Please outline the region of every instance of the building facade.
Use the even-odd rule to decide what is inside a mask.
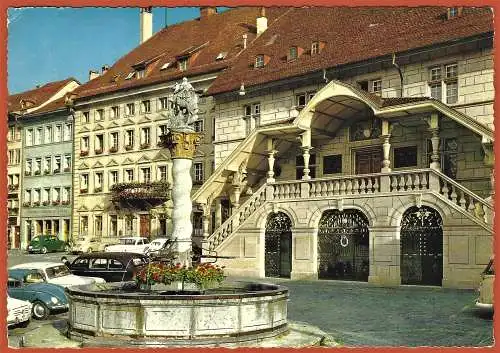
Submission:
[[[488,9],[436,8],[413,9],[403,15],[401,8],[389,12],[373,9],[294,9],[263,33],[233,65],[232,73],[219,76],[207,93],[214,95],[216,134],[214,145],[216,171],[193,197],[204,210],[205,249],[233,258],[220,260],[233,275],[356,280],[390,285],[411,284],[472,288],[478,283],[482,269],[492,255],[493,77],[491,14]],[[430,34],[415,38],[413,34],[422,24],[411,20],[412,15],[432,21],[439,38]],[[320,21],[322,15],[336,19],[309,34],[300,18]],[[359,43],[338,41],[340,33],[359,33]],[[467,33],[458,34],[456,28],[472,22],[477,26]],[[387,30],[403,40],[383,41]],[[245,82],[244,96],[237,82]]]
[[[64,98],[58,100],[46,107],[23,117],[23,150],[22,169],[23,181],[21,193],[22,210],[21,215],[21,234],[22,244],[28,244],[33,237],[40,235],[55,235],[60,239],[66,241],[70,240],[72,203],[73,143],[73,117],[64,103]]]
[[[34,173],[34,169],[29,175],[26,166],[27,160],[34,164],[41,157],[48,158],[57,150],[52,150],[53,146],[59,148],[59,145],[49,146],[56,139],[65,139],[70,143],[63,146],[66,154],[72,155],[71,141],[73,140],[72,134],[66,136],[66,131],[54,130],[61,127],[63,123],[48,126],[50,133],[50,140],[45,141],[43,136],[45,127],[41,125],[47,118],[51,125],[59,118],[52,117],[49,113],[55,111],[64,110],[65,95],[77,87],[80,83],[72,78],[59,81],[51,82],[28,91],[10,95],[8,99],[8,121],[9,127],[7,140],[8,158],[8,186],[9,194],[8,199],[9,221],[8,236],[10,248],[25,248],[31,237],[37,234],[42,234],[46,230],[54,230],[52,223],[46,227],[42,226],[38,228],[34,227],[34,223],[30,223],[32,219],[43,224],[43,217],[57,219],[59,216],[57,211],[46,207],[42,213],[32,212],[31,207],[36,205],[32,202],[31,189],[40,191],[40,195],[44,194],[38,182],[42,180],[46,188],[50,188],[54,180],[50,180],[40,171],[40,175],[46,178],[29,179]],[[31,126],[30,141],[27,146],[24,126],[25,121]],[[25,176],[30,190],[30,198],[26,199]],[[38,153],[42,153],[34,158],[31,153]],[[43,145],[47,148],[40,150],[36,149]],[[68,203],[66,213],[72,208]],[[40,206],[44,201],[39,198]],[[55,223],[63,224],[60,219]],[[40,123],[36,127],[31,125]],[[56,159],[50,163],[57,163]],[[32,168],[37,165],[30,164]]]
[[[241,23],[255,23],[259,13],[258,8],[244,8],[218,14],[214,8],[200,8],[200,18],[168,27],[150,37],[151,30],[142,27],[153,23],[149,20],[152,11],[145,9],[141,10],[141,45],[110,67],[104,67],[100,74],[92,73],[92,79],[75,91],[75,156],[73,228],[73,236],[88,239],[97,238],[103,243],[115,242],[119,236],[145,236],[151,238],[169,236],[172,227],[170,218],[172,203],[168,201],[172,182],[172,165],[168,151],[159,147],[160,136],[166,133],[168,125],[168,115],[172,108],[172,95],[177,84],[187,77],[199,96],[199,119],[192,127],[205,136],[194,157],[192,172],[194,190],[200,187],[214,169],[213,141],[215,133],[213,127],[213,100],[206,92],[219,73],[227,69],[232,59],[237,56],[257,34]],[[194,209],[194,237],[202,237],[202,219],[200,210]],[[163,200],[155,199],[151,193],[153,187],[163,188],[161,192]],[[284,10],[276,9],[272,17],[277,17]]]

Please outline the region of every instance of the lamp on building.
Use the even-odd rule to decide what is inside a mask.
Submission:
[[[239,94],[240,96],[244,96],[246,94],[244,84],[243,82],[240,87]]]

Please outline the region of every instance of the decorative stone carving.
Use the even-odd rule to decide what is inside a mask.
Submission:
[[[187,129],[193,131],[192,127],[188,126],[198,120],[198,97],[192,85],[191,85],[184,76],[182,83],[176,83],[174,90],[172,102],[172,110],[167,111],[167,113],[160,114],[167,119],[167,127],[170,129]]]
[[[202,134],[186,131],[171,130],[165,135],[161,135],[161,145],[169,149],[171,156],[173,160],[181,158],[182,159],[188,159],[192,160],[197,146],[201,144]]]

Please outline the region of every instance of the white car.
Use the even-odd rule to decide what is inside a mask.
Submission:
[[[7,296],[7,307],[8,311],[7,322],[8,326],[21,325],[19,326],[26,327],[29,323],[31,318],[32,312],[32,304],[28,301],[21,300],[17,299]]]
[[[105,248],[105,252],[120,252],[145,253],[148,251],[150,245],[148,239],[143,237],[124,237],[119,239],[119,244],[115,245],[110,245]]]
[[[75,254],[96,252],[105,250],[106,246],[116,244],[116,241],[103,241],[102,239],[96,238],[87,239],[85,238],[78,238],[75,242],[71,249],[71,253]]]
[[[105,283],[104,279],[96,277],[85,277],[72,274],[65,264],[54,262],[33,262],[17,265],[10,268],[8,270],[23,269],[37,270],[36,271],[40,277],[40,282],[53,283],[65,287],[76,285],[83,285],[95,283]]]
[[[157,238],[155,239],[149,243],[149,247],[146,252],[148,254],[153,253],[159,250],[164,248],[170,244],[172,244],[172,240],[167,238]],[[168,244],[166,243],[171,242]]]

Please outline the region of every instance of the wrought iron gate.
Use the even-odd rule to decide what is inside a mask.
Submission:
[[[266,225],[265,238],[265,277],[290,277],[292,257],[291,240],[291,221],[285,213],[281,212],[277,212],[269,215]]]
[[[324,212],[320,220],[318,234],[318,255],[319,259],[318,277],[321,279],[333,279],[348,280],[367,281],[369,273],[369,238],[368,221],[365,215],[361,212],[357,210],[329,210]]]
[[[419,207],[412,207],[406,211],[403,215],[401,226],[401,264],[400,271],[402,284],[425,285],[430,285],[441,286],[443,274],[443,242],[442,221],[441,217],[437,211],[427,206]]]

